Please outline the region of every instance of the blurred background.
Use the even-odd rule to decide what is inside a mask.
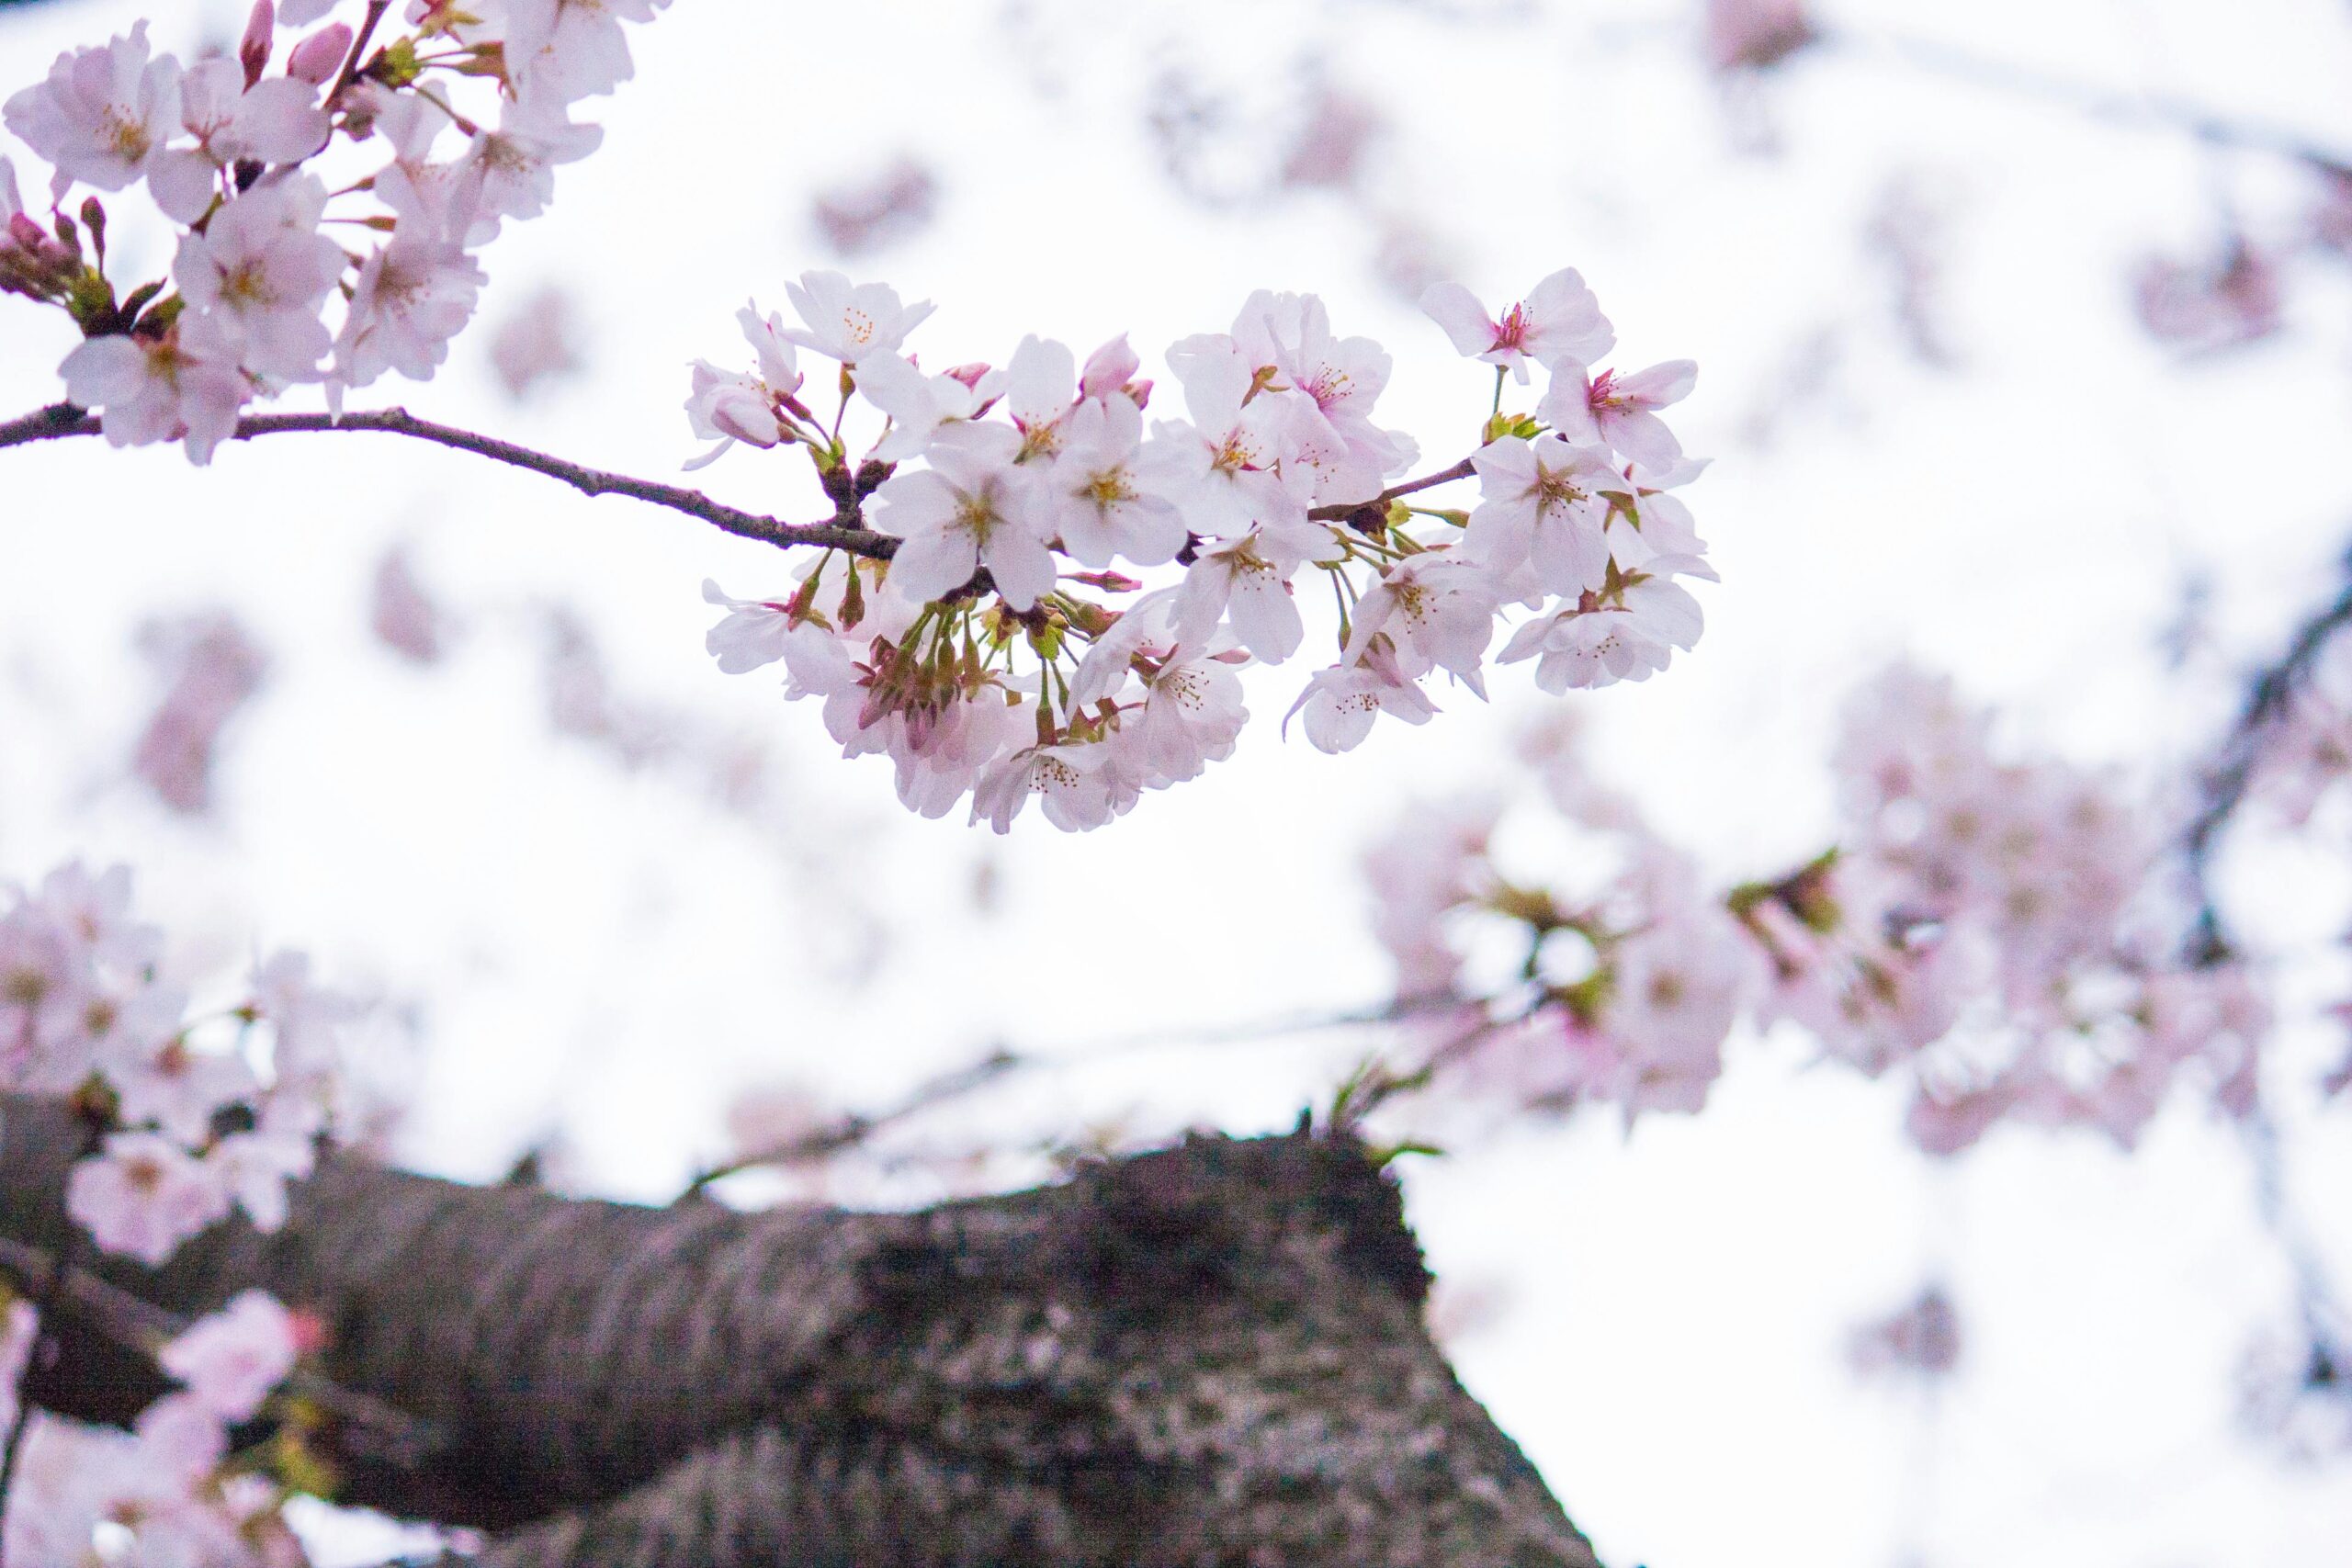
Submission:
[[[690,358],[740,359],[734,310],[823,265],[940,304],[915,344],[938,364],[1003,359],[1028,331],[1087,347],[1125,330],[1143,353],[1226,324],[1251,288],[1310,290],[1396,356],[1383,420],[1442,453],[1488,386],[1411,304],[1439,276],[1505,300],[1559,265],[1581,268],[1617,326],[1623,365],[1690,355],[1702,370],[1676,430],[1715,466],[1689,494],[1721,573],[1700,648],[1648,683],[1572,696],[1598,771],[1726,881],[1797,863],[1833,835],[1828,743],[1844,694],[1897,657],[1951,672],[2014,741],[2151,781],[2179,777],[2228,722],[2242,681],[2338,582],[2352,513],[2352,9],[2338,0],[1986,0],[1971,7],[1676,0],[868,0],[852,6],[696,0],[631,33],[639,79],[587,108],[606,143],[486,254],[492,288],[442,378],[380,400],[633,474],[667,479],[697,449],[680,412]],[[1333,760],[1273,733],[1299,676],[1253,672],[1254,724],[1233,761],[1085,838],[1025,818],[1007,839],[903,812],[878,760],[845,762],[771,677],[720,678],[703,651],[705,576],[740,596],[779,592],[788,561],[680,518],[415,445],[350,435],[228,446],[201,472],[173,451],[62,443],[0,453],[0,878],[28,879],[65,857],[130,863],[191,971],[285,942],[378,1002],[361,1071],[382,1089],[381,1146],[415,1168],[492,1179],[526,1156],[564,1190],[659,1201],[744,1146],[902,1097],[1000,1048],[1032,1062],[817,1172],[739,1178],[727,1198],[901,1203],[1043,1177],[1069,1148],[1288,1125],[1377,1043],[1326,1022],[1380,1005],[1388,987],[1359,860],[1416,802],[1484,788],[1528,721],[1563,705],[1499,671],[1494,698]],[[2352,1400],[2308,1388],[2291,1280],[2238,1136],[2196,1106],[2174,1107],[2129,1156],[2091,1135],[2006,1128],[1956,1161],[1912,1151],[1894,1089],[1808,1070],[1801,1041],[1738,1038],[1702,1115],[1486,1122],[1405,1178],[1457,1364],[1611,1563],[1872,1568],[1989,1562],[2167,1568],[2343,1563],[2352,1539]],[[2297,1082],[2339,1058],[2352,860],[2326,824],[2233,853],[2223,885],[2290,1001],[2275,1060]],[[0,86],[146,15],[183,60],[236,37],[232,0],[51,0],[0,8]],[[2286,1197],[2338,1280],[2352,1279],[2352,1102],[2285,1102]],[[65,320],[12,300],[0,313],[0,413],[54,400]],[[824,513],[804,468],[741,449],[699,478],[722,501],[796,518]],[[319,1515],[322,1562],[367,1561],[383,1534]],[[118,227],[125,274],[162,269],[164,231]]]

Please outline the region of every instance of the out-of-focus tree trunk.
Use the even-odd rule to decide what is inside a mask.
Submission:
[[[1351,1142],[1305,1134],[1248,1141],[1211,1137],[1089,1168],[1063,1185],[899,1215],[798,1210],[745,1215],[705,1201],[661,1210],[457,1185],[337,1158],[298,1190],[290,1222],[274,1236],[227,1224],[191,1244],[163,1271],[108,1265],[112,1282],[178,1313],[201,1312],[252,1286],[317,1313],[330,1329],[329,1375],[424,1421],[441,1438],[424,1461],[353,1463],[344,1495],[393,1513],[490,1529],[481,1568],[704,1568],[979,1564],[1044,1568],[1204,1564],[1546,1568],[1591,1564],[1590,1551],[1517,1449],[1459,1386],[1420,1322],[1427,1279],[1393,1187]],[[12,1100],[0,1130],[0,1235],[51,1250],[64,1238],[60,1194],[77,1130],[60,1106]],[[44,1406],[85,1419],[124,1421],[162,1388],[152,1370],[67,1308],[63,1354],[33,1390]]]

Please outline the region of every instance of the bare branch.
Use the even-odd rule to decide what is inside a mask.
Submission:
[[[403,435],[466,452],[554,479],[591,496],[616,494],[692,516],[734,535],[785,547],[805,545],[839,549],[869,558],[887,559],[895,552],[898,540],[864,526],[854,505],[841,510],[831,523],[798,525],[727,506],[695,491],[594,468],[496,438],[417,418],[397,408],[344,414],[255,414],[240,419],[232,438],[242,440],[285,433],[370,432]],[[99,434],[99,420],[69,403],[58,403],[0,425],[0,448]]]
[[[2306,617],[2278,659],[2255,674],[2238,716],[2205,776],[2202,805],[2185,831],[2183,840],[2191,892],[2198,901],[2195,955],[2208,963],[2227,956],[2231,949],[2210,883],[2211,860],[2220,836],[2245,798],[2270,728],[2287,715],[2294,696],[2328,643],[2352,622],[2352,555],[2343,563],[2346,580],[2333,601]]]
[[[1943,42],[1913,37],[1838,30],[1820,33],[1817,42],[1853,56],[1889,59],[1924,73],[2023,98],[2057,105],[2107,123],[2172,130],[2213,148],[2270,153],[2301,162],[2320,172],[2338,175],[2352,174],[2352,149],[2326,146],[2290,126],[2231,117],[2177,96],[2110,88],[2026,65],[1979,56]]]

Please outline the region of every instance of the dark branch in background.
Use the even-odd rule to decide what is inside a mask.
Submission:
[[[2191,892],[2198,904],[2191,957],[2201,963],[2220,962],[2233,953],[2211,884],[2213,857],[2222,834],[2245,799],[2271,728],[2288,715],[2294,698],[2333,637],[2352,624],[2352,552],[2343,562],[2346,581],[2334,600],[2301,624],[2280,657],[2256,673],[2235,721],[2203,780],[2203,803],[2185,831],[2183,841]]]
[[[2212,885],[2213,862],[2222,835],[2246,799],[2271,734],[2287,716],[2327,646],[2352,624],[2352,551],[2341,563],[2345,580],[2334,599],[2310,615],[2297,628],[2279,657],[2254,673],[2239,712],[2203,779],[2202,803],[2182,837],[2187,882],[2196,907],[2188,955],[2198,964],[2223,964],[2234,955]],[[2284,1254],[2292,1276],[2301,1325],[2311,1344],[2310,1377],[2314,1384],[2340,1382],[2348,1361],[2342,1337],[2349,1325],[2330,1285],[2325,1267],[2288,1202],[2283,1133],[2265,1100],[2259,1097],[2240,1124],[2242,1141],[2254,1168],[2257,1211]]]
[[[874,1111],[849,1111],[790,1137],[755,1148],[697,1173],[682,1191],[678,1202],[699,1198],[713,1184],[743,1172],[820,1163],[858,1149],[875,1135],[1022,1074],[1055,1071],[1071,1065],[1069,1052],[998,1045],[973,1062],[926,1079],[885,1109]],[[1365,1029],[1463,1012],[1469,1005],[1457,996],[1404,998],[1349,1011],[1317,1010],[1204,1029],[1159,1031],[1091,1040],[1084,1050],[1091,1061],[1165,1048],[1259,1045],[1286,1036]],[[1496,1031],[1520,1018],[1469,1019],[1413,1068],[1401,1074],[1373,1062],[1358,1068],[1353,1089],[1341,1091],[1355,1114],[1328,1119],[1332,1131],[1354,1134],[1368,1112],[1397,1093],[1427,1084],[1435,1073]]]
[[[2287,157],[2332,175],[2352,175],[2352,147],[2330,147],[2292,127],[2228,116],[2181,97],[2107,87],[2028,65],[1984,57],[1944,42],[1910,36],[1824,28],[1811,41],[1851,58],[1895,62],[1931,75],[2073,110],[2097,120],[2122,126],[2168,129],[2217,149],[2264,152]]]
[[[0,1236],[0,1273],[27,1287],[35,1279],[62,1282],[52,1304],[68,1303],[99,1327],[114,1343],[152,1359],[163,1344],[187,1329],[190,1319],[161,1308],[72,1263],[63,1250],[54,1255],[6,1236]],[[443,1445],[439,1434],[384,1402],[345,1388],[307,1370],[299,1369],[287,1380],[289,1390],[336,1418],[338,1443],[352,1451],[363,1451],[381,1461],[416,1465],[429,1460]]]
[[[255,414],[240,419],[232,438],[242,441],[276,434],[361,431],[403,435],[463,451],[552,478],[590,496],[616,494],[692,516],[734,535],[780,547],[816,546],[877,559],[888,559],[899,541],[857,525],[854,507],[845,507],[832,523],[796,525],[725,505],[695,491],[596,469],[511,443],[414,417],[401,408],[334,416],[326,414]],[[100,434],[100,420],[70,404],[59,403],[0,425],[0,448]]]
[[[978,1061],[925,1081],[891,1107],[876,1112],[851,1112],[795,1137],[745,1154],[696,1174],[681,1194],[680,1201],[698,1198],[712,1183],[752,1169],[796,1166],[821,1160],[854,1148],[876,1134],[940,1104],[992,1084],[1029,1061],[1001,1046]]]

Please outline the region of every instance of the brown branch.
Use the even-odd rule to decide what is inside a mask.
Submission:
[[[74,1264],[62,1250],[56,1254],[6,1236],[0,1236],[0,1271],[26,1282],[37,1277],[58,1283],[59,1301],[71,1303],[118,1344],[153,1360],[164,1343],[183,1334],[191,1320],[150,1303]],[[287,1378],[288,1388],[368,1439],[368,1451],[377,1458],[421,1463],[442,1445],[439,1433],[383,1401],[342,1386],[306,1369],[297,1369]]]
[[[1388,503],[1401,497],[1468,477],[1475,471],[1472,458],[1465,457],[1447,468],[1387,488],[1368,501],[1351,503],[1331,503],[1313,508],[1308,515],[1318,520],[1340,520],[1370,509],[1385,509]]]
[[[1881,54],[1924,73],[2040,102],[2055,104],[2109,124],[2170,129],[2213,148],[2270,153],[2301,162],[2320,172],[2338,175],[2352,175],[2352,149],[2324,146],[2294,128],[2233,118],[2180,97],[2113,89],[2025,65],[1982,57],[1943,42],[1918,38],[1838,30],[1819,32],[1816,42],[1852,56]]]
[[[341,70],[323,101],[332,107],[337,96],[356,80],[367,51],[383,17],[390,7],[392,0],[368,0],[368,10]]]
[[[590,496],[616,494],[692,516],[734,535],[785,547],[806,545],[838,549],[871,558],[888,559],[898,547],[897,539],[842,519],[856,517],[854,510],[841,513],[832,523],[798,525],[727,506],[695,491],[594,468],[509,442],[415,417],[397,408],[345,414],[255,414],[241,418],[232,438],[239,440],[286,433],[370,432],[407,436],[469,453],[557,479]],[[99,434],[100,420],[66,402],[0,424],[0,448]]]
[[[2202,963],[2226,958],[2232,950],[2211,884],[2211,861],[2221,835],[2248,795],[2269,729],[2288,714],[2293,699],[2326,646],[2352,622],[2352,555],[2343,563],[2346,581],[2332,601],[2311,615],[2298,628],[2278,658],[2256,672],[2233,727],[2205,774],[2202,804],[2182,835],[2191,893],[2198,902],[2193,956]]]
[[[871,1113],[852,1112],[810,1131],[708,1168],[695,1176],[681,1194],[679,1202],[697,1198],[715,1182],[754,1168],[794,1166],[821,1160],[858,1145],[876,1133],[940,1104],[984,1088],[1030,1061],[1001,1046],[978,1061],[930,1078],[889,1109]]]

